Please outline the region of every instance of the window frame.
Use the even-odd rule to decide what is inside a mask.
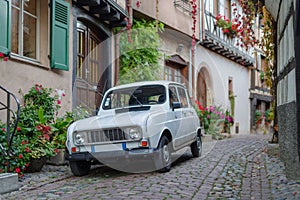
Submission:
[[[36,16],[33,15],[24,9],[24,4],[25,0],[20,0],[20,6],[19,8],[12,4],[11,2],[11,17],[13,17],[13,9],[17,9],[19,12],[18,30],[19,34],[18,39],[18,53],[12,52],[11,48],[11,55],[17,57],[19,57],[23,59],[33,61],[35,62],[40,61],[40,39],[39,41],[40,35],[40,7],[40,1],[36,0]],[[31,16],[29,17],[34,17],[36,20],[36,36],[35,40],[36,44],[36,54],[35,58],[24,56],[24,50],[23,52],[24,44],[24,36],[23,38],[24,24],[23,22],[24,18],[24,14]],[[13,43],[14,37],[11,37],[11,44]],[[12,29],[10,33],[13,34]],[[13,27],[11,25],[11,30]],[[12,48],[12,44],[11,47]]]

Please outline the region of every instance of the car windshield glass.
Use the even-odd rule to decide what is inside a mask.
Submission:
[[[103,109],[105,110],[109,109],[122,108],[134,106],[152,105],[165,103],[166,99],[166,91],[164,86],[160,85],[147,85],[145,86],[133,87],[121,89],[114,90],[109,92],[106,96],[103,102]]]

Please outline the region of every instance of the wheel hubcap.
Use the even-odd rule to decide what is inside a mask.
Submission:
[[[166,162],[168,162],[170,159],[170,155],[169,150],[166,144],[163,148],[163,157]]]
[[[201,145],[201,141],[199,137],[197,137],[197,146],[200,153],[201,151],[201,147],[202,149]]]

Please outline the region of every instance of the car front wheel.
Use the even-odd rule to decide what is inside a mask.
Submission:
[[[196,139],[196,141],[192,143],[190,147],[191,147],[191,150],[193,157],[200,157],[202,153],[202,143],[201,138],[199,134],[197,134]]]
[[[160,152],[159,161],[160,163],[159,172],[166,172],[170,171],[171,167],[171,150],[169,146],[169,139],[165,136],[163,136],[160,141],[158,147]]]
[[[72,173],[76,176],[80,176],[87,175],[89,173],[91,166],[91,162],[89,161],[71,161],[69,162]]]

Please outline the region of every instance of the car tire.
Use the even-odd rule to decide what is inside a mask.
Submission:
[[[192,146],[190,146],[193,157],[200,157],[202,153],[202,142],[201,138],[199,134],[197,134],[196,139],[197,140],[190,145]]]
[[[69,163],[72,173],[76,176],[83,176],[88,174],[90,170],[91,166],[91,162],[89,161],[70,161]]]
[[[165,172],[169,172],[171,168],[171,149],[169,145],[170,144],[169,139],[165,136],[163,136],[160,141],[158,147],[160,153],[159,154],[159,158],[160,166],[163,167],[158,170],[158,171],[163,173]]]

